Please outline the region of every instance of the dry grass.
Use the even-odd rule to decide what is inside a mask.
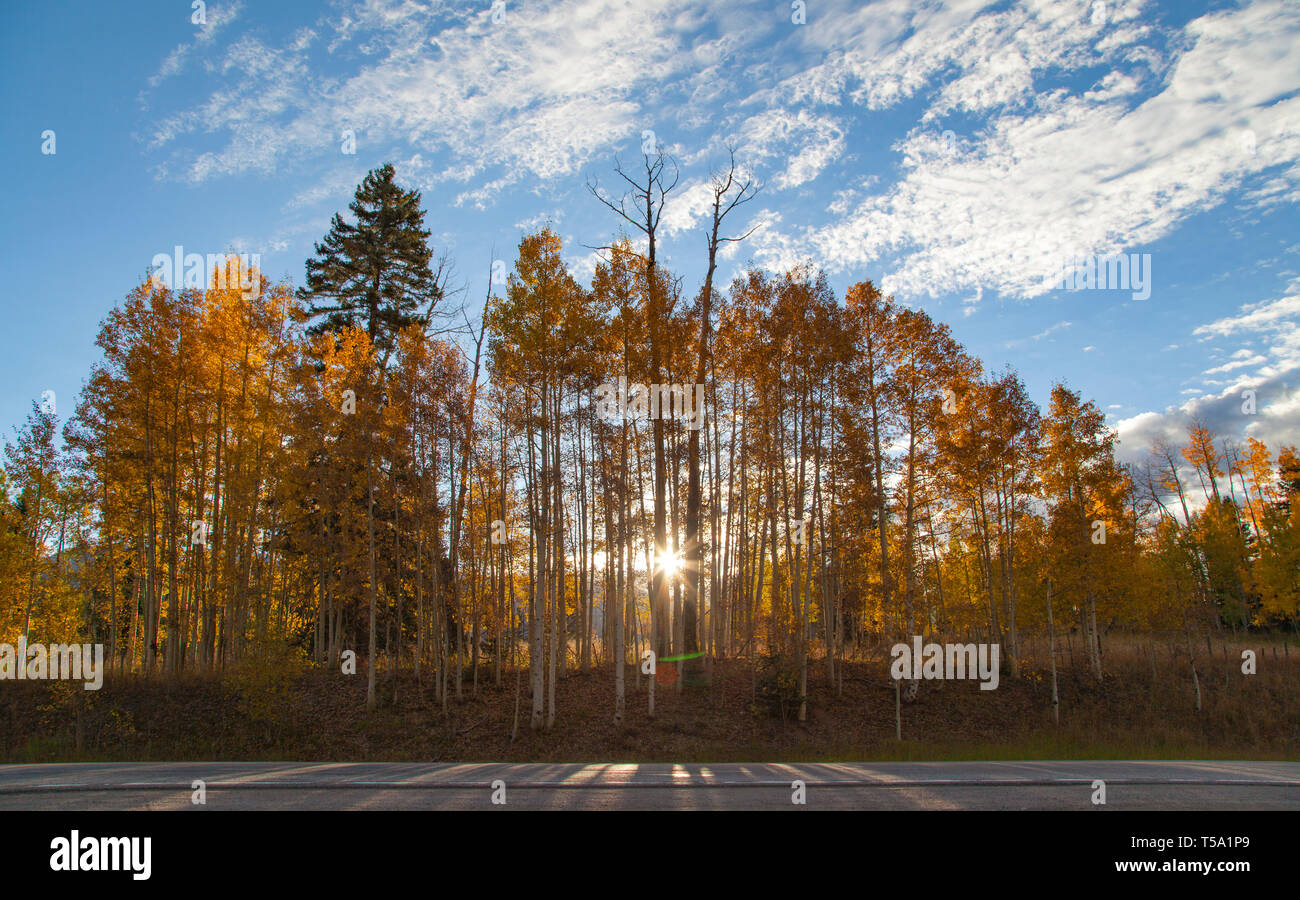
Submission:
[[[467,677],[461,701],[451,700],[446,717],[433,701],[432,683],[419,685],[407,671],[392,702],[393,683],[381,675],[381,708],[365,714],[365,676],[345,677],[313,669],[278,688],[250,719],[248,689],[214,676],[188,676],[174,682],[112,677],[99,692],[84,692],[78,685],[15,681],[0,686],[0,759],[10,762],[86,760],[354,760],[687,762],[1065,758],[1300,758],[1300,657],[1288,641],[1257,637],[1194,647],[1203,708],[1198,712],[1184,640],[1149,636],[1112,636],[1104,643],[1105,677],[1100,684],[1089,675],[1076,635],[1058,649],[1061,725],[1052,725],[1046,641],[1028,644],[1020,679],[1003,676],[998,690],[981,692],[976,682],[923,682],[916,702],[902,705],[903,742],[894,739],[894,692],[884,656],[845,663],[840,696],[827,684],[821,660],[811,666],[808,721],[783,720],[756,708],[753,666],[743,659],[720,663],[710,684],[676,691],[659,686],[655,719],[646,716],[645,680],[628,675],[627,720],[621,733],[612,728],[613,680],[610,669],[566,675],[557,686],[558,716],[553,731],[530,731],[526,672],[518,739],[511,743],[515,674],[505,672],[498,688],[482,670],[477,696]],[[1258,675],[1241,674],[1242,649],[1256,650]]]

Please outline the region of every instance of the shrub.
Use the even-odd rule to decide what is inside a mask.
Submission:
[[[756,711],[774,716],[779,715],[784,721],[790,711],[797,709],[800,700],[798,672],[792,660],[784,654],[760,656],[757,662],[756,673],[755,699]]]

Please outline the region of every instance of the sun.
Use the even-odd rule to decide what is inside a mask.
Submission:
[[[669,552],[658,556],[658,565],[663,574],[671,578],[677,575],[680,571],[682,567],[682,560],[679,554],[674,552]]]

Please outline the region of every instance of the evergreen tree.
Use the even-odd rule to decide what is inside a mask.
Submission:
[[[307,261],[307,286],[299,289],[299,297],[310,302],[309,317],[325,317],[308,330],[311,334],[336,333],[348,327],[364,328],[381,359],[386,360],[398,332],[412,324],[426,326],[437,303],[442,299],[444,289],[430,267],[429,231],[424,228],[420,192],[404,190],[394,183],[394,167],[387,164],[370,171],[357,189],[349,208],[356,218],[356,224],[347,223],[336,213],[324,241],[316,245],[316,256]]]
[[[404,191],[394,183],[394,167],[389,163],[368,173],[349,208],[357,220],[353,226],[336,214],[324,242],[316,246],[316,257],[307,261],[307,286],[299,291],[300,298],[311,303],[306,316],[325,318],[309,329],[309,334],[341,333],[350,328],[364,330],[380,377],[377,395],[369,393],[359,377],[357,402],[368,407],[376,400],[381,407],[385,402],[384,377],[399,333],[410,326],[426,327],[443,291],[429,264],[431,256],[418,191]],[[367,426],[366,440],[372,442],[366,457],[366,517],[369,552],[369,640],[367,709],[376,707],[377,591],[374,461],[373,435]],[[320,297],[332,301],[332,305],[316,305]]]

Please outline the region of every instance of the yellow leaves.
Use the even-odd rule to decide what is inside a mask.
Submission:
[[[509,282],[506,298],[493,305],[486,324],[491,335],[489,364],[494,378],[518,384],[551,385],[555,380],[590,368],[589,361],[599,350],[597,338],[603,324],[591,294],[583,289],[571,275],[561,256],[562,242],[549,228],[521,239],[514,273]]]
[[[1215,432],[1201,425],[1194,423],[1189,432],[1189,443],[1180,449],[1185,460],[1199,471],[1203,469],[1208,479],[1216,479],[1223,476],[1223,471],[1219,464],[1222,459],[1214,445]]]

